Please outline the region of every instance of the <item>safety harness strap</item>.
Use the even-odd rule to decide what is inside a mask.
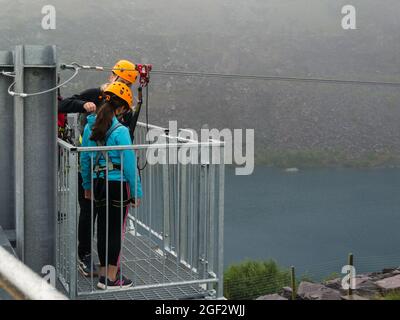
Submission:
[[[97,153],[95,161],[94,171],[96,172],[98,177],[101,171],[106,171],[106,167],[104,166],[100,166],[99,161],[100,161],[100,157],[103,156],[104,160],[107,161],[108,170],[110,171],[115,170],[119,170],[121,169],[120,165],[116,164],[113,164],[109,157],[107,157],[106,152],[107,151],[102,151],[99,153]],[[118,128],[122,126],[122,124],[118,123],[110,129],[107,133],[104,141],[96,141],[97,146],[105,146],[109,138],[114,131]]]
[[[97,179],[96,180],[95,186],[95,190],[98,190],[98,186],[100,175],[101,172],[105,172],[105,175],[107,175],[107,165],[108,167],[108,171],[116,170],[120,170],[122,166],[114,164],[113,164],[109,157],[107,157],[106,151],[102,151],[97,153],[95,162],[94,171],[96,174]],[[111,134],[118,128],[122,126],[123,125],[119,123],[109,129],[104,140],[105,141],[96,141],[97,146],[105,146]],[[96,202],[96,206],[98,207],[106,204],[101,200],[99,201],[104,193],[105,188],[101,188],[104,189],[100,191],[98,195],[95,195]],[[107,163],[106,166],[100,166],[99,160],[102,155],[104,159]]]

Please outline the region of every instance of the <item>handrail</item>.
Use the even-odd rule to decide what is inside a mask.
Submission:
[[[58,139],[58,144],[63,146],[65,148],[70,151],[87,152],[103,151],[124,150],[129,150],[152,149],[162,149],[167,147],[171,148],[184,146],[187,147],[214,147],[223,146],[226,144],[222,141],[215,141],[215,140],[207,142],[190,142],[182,143],[156,144],[132,145],[105,146],[81,147],[76,147],[66,142],[59,138]]]
[[[82,147],[77,147],[75,151],[82,152],[108,151],[123,150],[129,150],[152,149],[165,149],[168,145],[168,148],[189,147],[189,148],[200,147],[213,147],[224,146],[224,142],[198,142],[194,143],[178,143],[162,144],[128,145],[104,146]]]
[[[5,250],[4,248],[0,247],[0,288],[2,288],[16,300],[68,300],[67,298],[30,269],[19,260]]]
[[[169,129],[167,128],[158,126],[150,124],[148,124],[141,122],[137,122],[137,126],[138,125],[142,127],[148,127],[148,128],[161,130],[164,131]],[[185,129],[179,128],[177,129],[182,132],[186,132],[190,134],[193,137],[193,131],[189,129]],[[192,138],[191,139],[187,139],[193,142],[197,141]],[[179,139],[185,139],[180,137],[179,137]]]

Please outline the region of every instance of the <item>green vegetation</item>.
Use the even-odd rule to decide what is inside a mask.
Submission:
[[[334,272],[332,273],[323,279],[322,282],[325,282],[339,278],[342,278],[342,275],[340,273]]]
[[[230,300],[243,300],[254,299],[260,296],[277,292],[285,286],[290,286],[290,273],[289,269],[280,268],[275,261],[271,260],[267,261],[249,261],[249,260],[239,264],[232,265],[225,271],[224,278],[224,296]]]
[[[293,167],[302,168],[325,167],[339,167],[362,168],[385,167],[396,167],[400,166],[400,155],[390,151],[382,152],[366,152],[365,154],[356,156],[347,154],[346,152],[337,150],[320,150],[305,149],[301,150],[265,150],[256,154],[256,164],[263,165],[273,166],[281,168],[288,168]]]
[[[300,283],[300,282],[304,281],[314,283],[315,281],[311,273],[307,272],[306,273],[300,276],[299,279],[296,280],[296,285],[297,287]]]
[[[376,300],[400,300],[400,290],[394,290],[396,291],[389,292],[375,297]]]

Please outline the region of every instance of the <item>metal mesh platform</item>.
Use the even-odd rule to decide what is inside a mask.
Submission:
[[[183,285],[180,286],[146,289],[124,291],[120,292],[104,292],[97,294],[81,296],[80,295],[79,300],[178,300],[201,299],[206,299],[208,296],[207,292],[194,286]]]
[[[209,298],[209,294],[204,285],[198,284],[184,284],[184,282],[200,280],[199,275],[183,264],[174,256],[168,253],[164,254],[156,243],[145,236],[137,235],[132,231],[126,233],[124,244],[122,251],[121,268],[123,274],[134,282],[134,287],[130,289],[120,290],[105,291],[97,289],[97,277],[93,277],[93,283],[91,277],[85,278],[78,272],[78,285],[79,299],[107,300],[111,299],[122,300],[149,300],[200,299]],[[180,282],[183,284],[170,286],[169,284]],[[156,287],[146,289],[146,286],[158,285]],[[98,261],[96,256],[95,262]]]

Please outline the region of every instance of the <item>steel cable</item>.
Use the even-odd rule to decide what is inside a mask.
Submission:
[[[13,86],[17,83],[15,81],[10,85],[8,89],[8,93],[12,96],[19,96],[23,98],[45,94],[59,89],[60,88],[65,85],[72,81],[78,74],[81,69],[77,64],[73,63],[72,65],[75,65],[74,70],[75,70],[73,75],[68,79],[55,87],[42,91],[34,93],[19,93],[12,91]]]

